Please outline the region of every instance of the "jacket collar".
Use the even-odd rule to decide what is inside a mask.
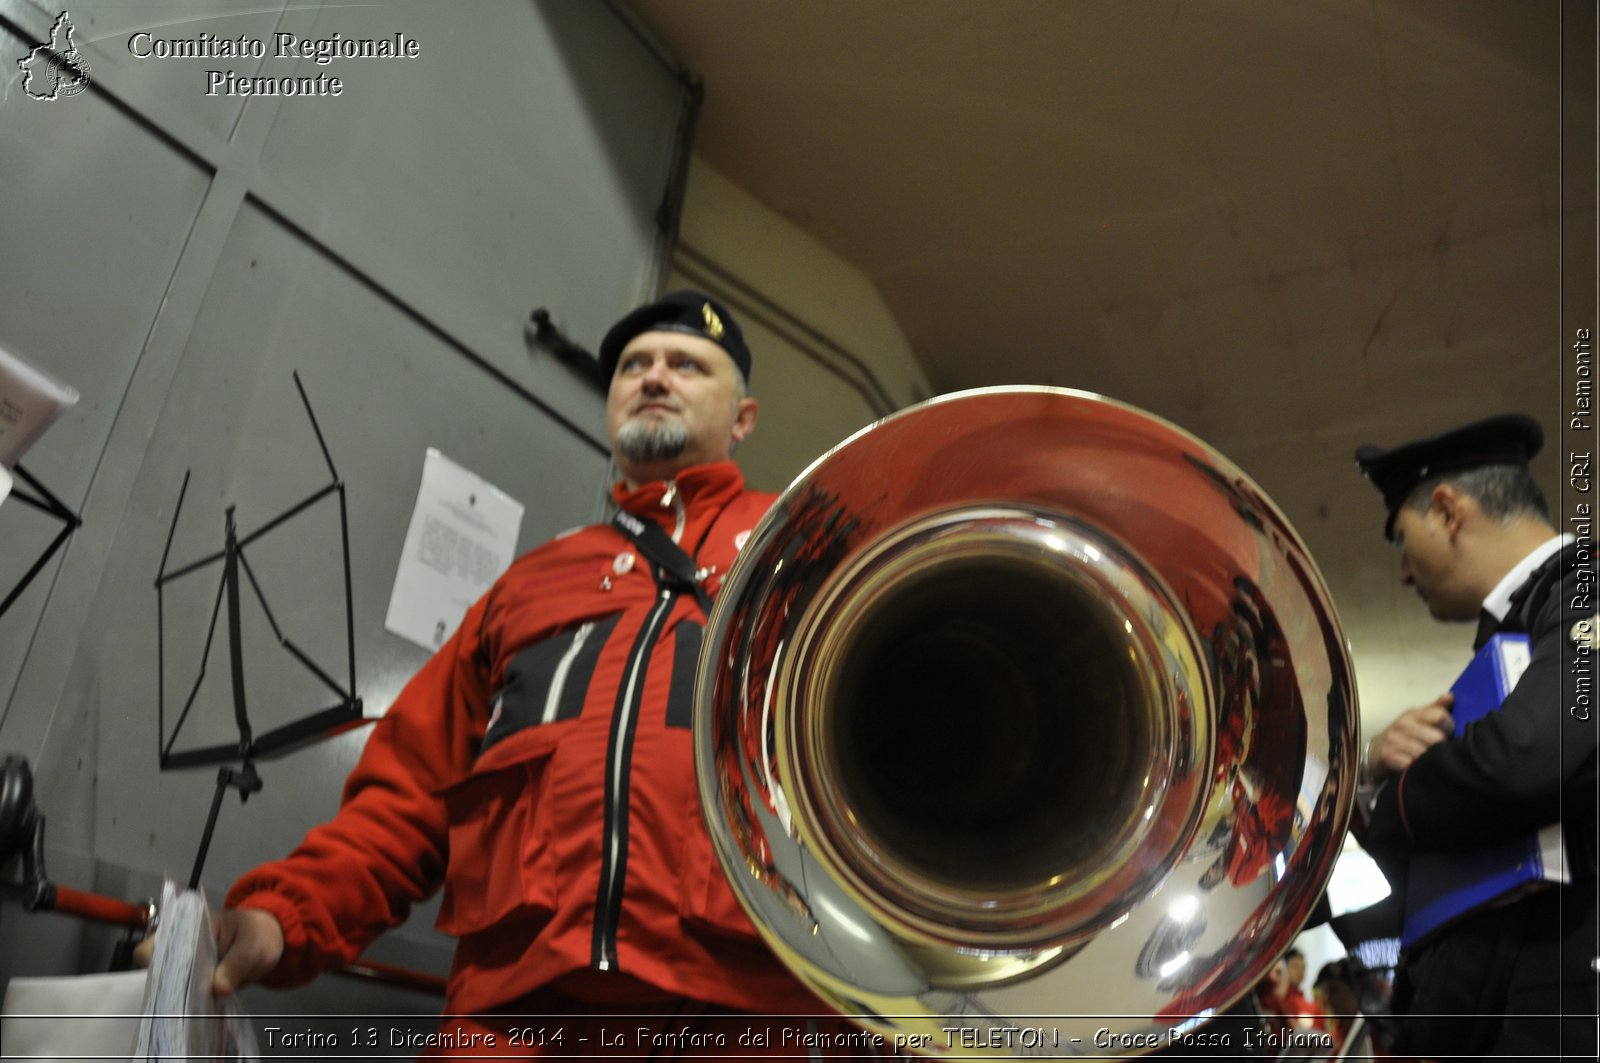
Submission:
[[[1511,611],[1515,594],[1532,583],[1534,575],[1574,538],[1569,534],[1560,534],[1552,537],[1532,551],[1508,572],[1484,600],[1482,608],[1498,620],[1503,620]]]
[[[672,480],[648,482],[630,491],[622,480],[614,484],[612,490],[613,500],[619,508],[662,525],[669,532],[673,531],[680,513],[698,514],[707,510],[718,511],[744,490],[744,479],[737,464],[729,460],[685,468]]]

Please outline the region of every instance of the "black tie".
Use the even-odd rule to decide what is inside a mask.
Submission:
[[[1526,632],[1530,622],[1526,610],[1535,592],[1546,593],[1549,584],[1561,571],[1567,551],[1563,550],[1555,553],[1536,568],[1510,596],[1505,618],[1498,621],[1488,610],[1481,611],[1474,647],[1475,651],[1479,649],[1498,631]]]
[[[1475,640],[1473,645],[1474,651],[1480,650],[1496,632],[1501,624],[1500,620],[1487,610],[1481,610]]]

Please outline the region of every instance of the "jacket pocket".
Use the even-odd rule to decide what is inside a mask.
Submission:
[[[441,932],[461,937],[508,919],[548,918],[557,905],[547,816],[538,812],[557,743],[547,740],[532,743],[517,759],[472,774],[438,792],[447,812],[449,849],[444,891],[436,926]]]
[[[679,917],[684,926],[692,931],[755,941],[759,940],[759,935],[734,893],[715,852],[704,824],[703,813],[696,795],[687,810],[683,860],[681,866]]]

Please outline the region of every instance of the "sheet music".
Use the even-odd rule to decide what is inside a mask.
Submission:
[[[180,890],[170,879],[165,885],[133,1059],[142,1063],[171,1063],[198,1058],[228,1061],[254,1061],[260,1056],[254,1033],[232,996],[220,1000],[212,995],[210,987],[217,960],[209,910],[200,891]]]

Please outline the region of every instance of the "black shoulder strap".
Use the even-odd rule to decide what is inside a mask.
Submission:
[[[620,509],[614,514],[612,522],[639,550],[651,563],[657,584],[663,588],[691,593],[708,616],[711,610],[711,598],[697,577],[697,568],[692,558],[657,525]]]

